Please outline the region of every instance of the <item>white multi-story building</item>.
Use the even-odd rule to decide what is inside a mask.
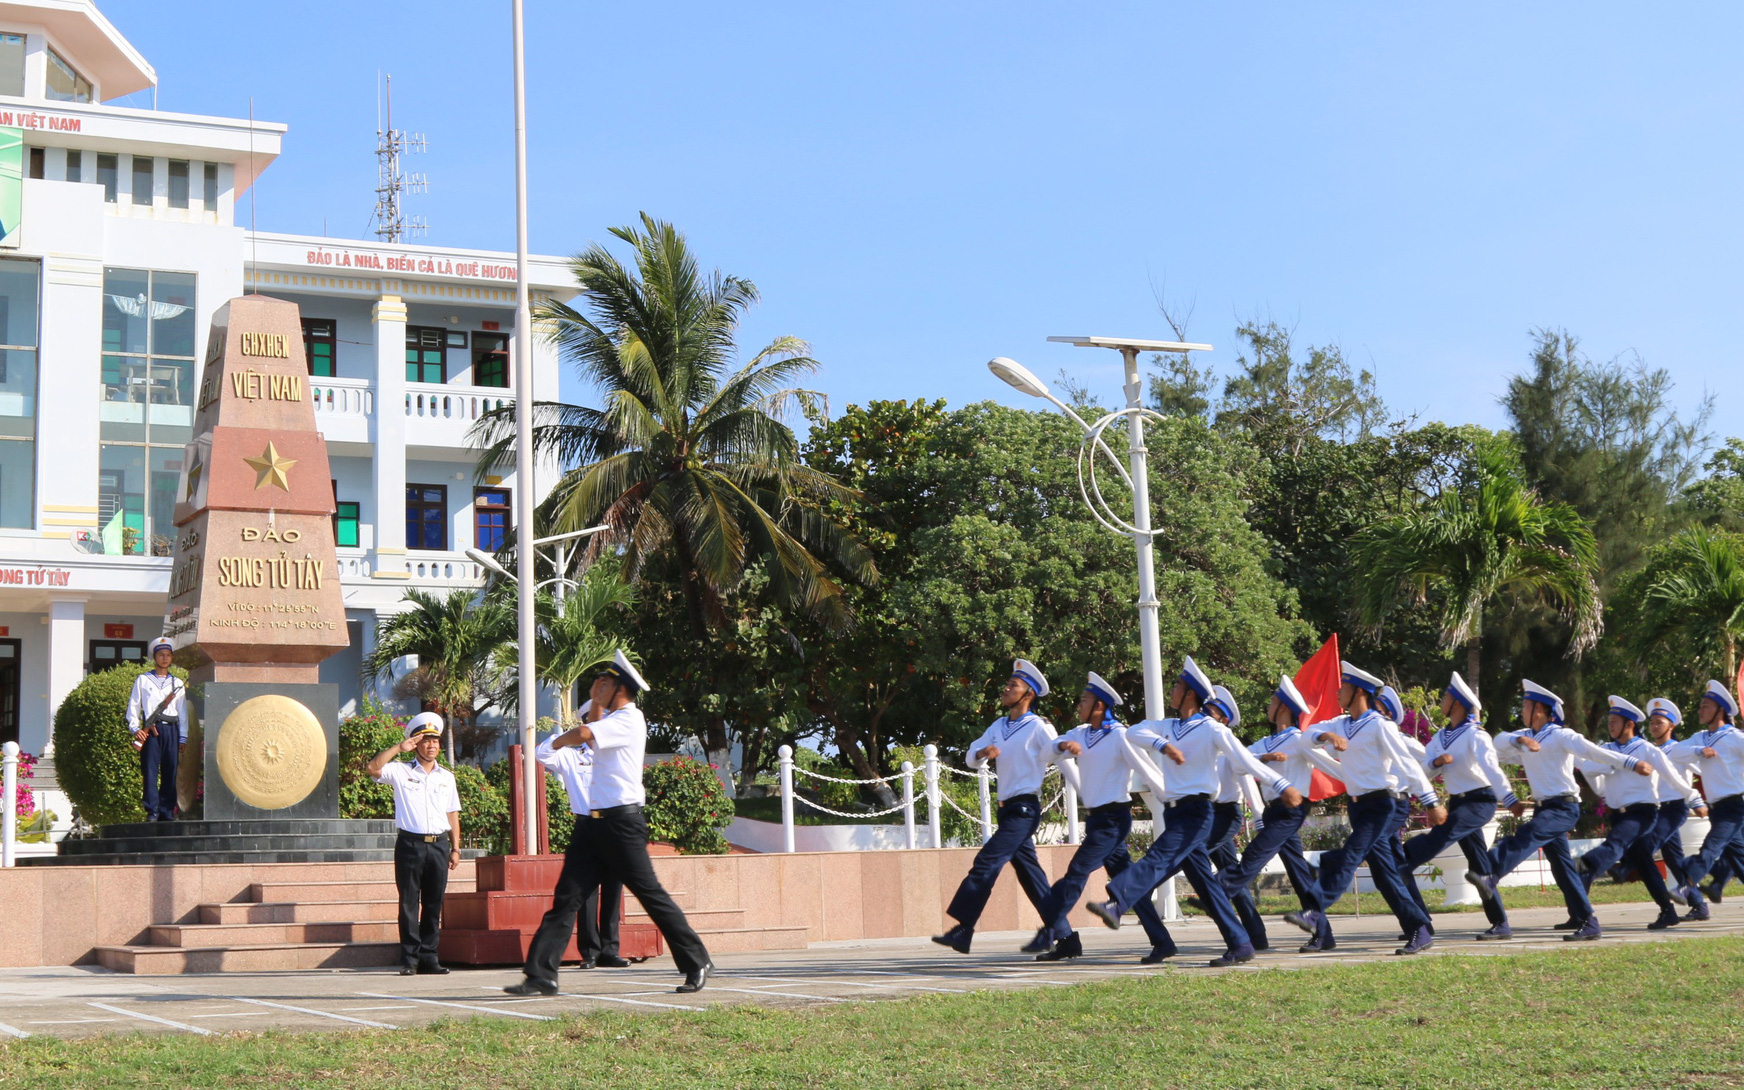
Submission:
[[[39,754],[49,746],[53,710],[86,673],[142,656],[162,624],[170,568],[171,516],[211,314],[233,296],[256,291],[299,303],[318,423],[330,446],[339,561],[352,646],[322,667],[322,678],[340,684],[342,707],[358,700],[360,663],[380,616],[395,612],[409,586],[440,591],[482,585],[482,574],[461,550],[500,542],[517,482],[511,472],[478,480],[467,430],[487,408],[514,402],[514,254],[251,232],[234,215],[248,188],[279,155],[284,125],[107,106],[102,103],[155,85],[155,71],[89,0],[0,2],[0,453],[0,736]],[[534,303],[575,294],[566,261],[538,256],[528,270]],[[555,401],[559,370],[554,350],[535,337],[536,396]],[[8,145],[20,145],[21,201],[6,203]]]

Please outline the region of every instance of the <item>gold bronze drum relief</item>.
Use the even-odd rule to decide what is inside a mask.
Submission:
[[[327,737],[317,717],[297,700],[277,694],[253,697],[235,708],[220,727],[215,747],[216,764],[223,781],[239,801],[262,810],[282,809],[299,803],[320,784],[328,759]]]

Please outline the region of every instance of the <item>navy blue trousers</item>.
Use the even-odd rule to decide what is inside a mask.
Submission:
[[[1311,804],[1305,800],[1300,806],[1292,807],[1274,799],[1263,812],[1261,825],[1235,864],[1219,868],[1218,877],[1227,891],[1243,925],[1255,945],[1268,942],[1263,921],[1248,886],[1274,856],[1281,857],[1287,875],[1304,909],[1319,910],[1318,891],[1299,836],[1299,831],[1308,814]]]
[[[1669,895],[1666,883],[1654,861],[1655,852],[1663,849],[1667,870],[1671,873],[1674,858],[1681,869],[1681,842],[1677,832],[1686,819],[1689,807],[1681,799],[1658,804],[1654,822],[1645,834],[1636,840],[1623,859],[1636,870],[1643,885],[1662,912],[1675,913],[1675,907]],[[1681,884],[1680,874],[1674,874]]]
[[[1575,870],[1567,836],[1579,819],[1579,806],[1576,800],[1565,797],[1537,805],[1533,816],[1511,836],[1498,841],[1490,851],[1492,869],[1490,873],[1500,879],[1541,849],[1551,868],[1553,879],[1563,895],[1572,920],[1583,921],[1594,915],[1584,884]]]
[[[1411,895],[1400,872],[1403,851],[1395,852],[1386,840],[1395,840],[1402,825],[1396,800],[1388,792],[1375,792],[1352,799],[1349,809],[1350,832],[1342,850],[1322,856],[1318,896],[1324,909],[1333,906],[1350,886],[1359,866],[1367,858],[1375,885],[1408,934],[1430,924],[1428,915]]]
[[[1700,851],[1684,858],[1685,885],[1696,891],[1690,899],[1692,908],[1701,908],[1706,901],[1697,888],[1702,879],[1726,856],[1730,856],[1734,873],[1744,870],[1744,845],[1740,842],[1744,833],[1744,796],[1734,795],[1711,803],[1709,809],[1710,828]]]
[[[179,728],[173,723],[157,725],[157,732],[148,736],[140,753],[143,788],[143,806],[146,821],[174,821],[177,802],[177,774],[179,750]]]
[[[1146,855],[1109,883],[1108,892],[1123,913],[1145,898],[1165,880],[1177,873],[1184,873],[1196,894],[1201,898],[1229,948],[1248,946],[1249,939],[1221,882],[1214,877],[1205,844],[1212,817],[1212,804],[1205,798],[1182,799],[1162,810],[1163,826]]]
[[[1023,891],[1045,920],[1049,918],[1043,911],[1051,886],[1040,863],[1032,840],[1040,819],[1039,799],[1033,795],[1021,795],[1002,801],[997,812],[997,825],[992,835],[979,851],[946,911],[963,926],[973,929],[985,907],[1001,870],[1008,863],[1012,864]]]
[[[1080,844],[1065,872],[1053,885],[1039,914],[1056,941],[1066,938],[1074,931],[1068,920],[1069,913],[1077,904],[1091,874],[1103,868],[1111,878],[1127,870],[1133,863],[1127,845],[1133,820],[1130,802],[1117,802],[1090,810]],[[1149,897],[1136,902],[1134,910],[1153,946],[1174,946],[1173,941]]]
[[[1235,865],[1240,859],[1235,845],[1236,835],[1240,827],[1242,808],[1240,802],[1214,802],[1210,827],[1207,834],[1206,847],[1207,855],[1219,872]]]
[[[1425,833],[1404,842],[1405,863],[1413,870],[1441,854],[1450,842],[1458,844],[1471,869],[1480,874],[1490,874],[1491,861],[1482,831],[1494,816],[1497,802],[1493,792],[1487,789],[1480,789],[1450,800],[1447,820],[1441,825],[1432,827]],[[1484,914],[1492,925],[1507,926],[1507,916],[1499,900],[1483,900]]]
[[[1619,811],[1611,811],[1609,815],[1609,831],[1604,841],[1586,854],[1587,867],[1591,873],[1603,873],[1624,858],[1640,839],[1650,836],[1658,819],[1659,808],[1657,803],[1648,802],[1628,806]]]

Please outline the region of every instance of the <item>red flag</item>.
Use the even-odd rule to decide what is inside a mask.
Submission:
[[[1310,712],[1299,725],[1304,728],[1343,714],[1337,698],[1342,684],[1342,671],[1336,632],[1325,641],[1321,648],[1302,665],[1294,679],[1297,688],[1310,707]],[[1343,783],[1313,768],[1309,796],[1311,801],[1317,801],[1343,793],[1345,789]]]

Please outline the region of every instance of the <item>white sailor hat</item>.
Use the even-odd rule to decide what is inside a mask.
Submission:
[[[1354,666],[1348,662],[1341,662],[1341,672],[1342,682],[1353,685],[1372,694],[1377,692],[1382,686],[1382,681],[1374,675]]]
[[[1564,714],[1563,703],[1561,698],[1546,688],[1530,680],[1523,680],[1522,685],[1525,699],[1532,700],[1547,706],[1551,713],[1551,722],[1559,724],[1563,722]]]
[[[1284,704],[1292,709],[1298,717],[1310,714],[1310,710],[1304,698],[1289,675],[1282,675],[1275,694]]]
[[[1384,685],[1377,694],[1377,701],[1390,719],[1396,723],[1402,724],[1405,716],[1402,700],[1392,686]]]
[[[1735,717],[1739,714],[1739,705],[1730,690],[1721,682],[1717,680],[1709,680],[1703,695],[1703,699],[1713,700],[1728,716]]]
[[[166,636],[161,636],[152,640],[149,645],[149,655],[154,656],[159,649],[174,650],[174,645],[172,640]]]
[[[1475,712],[1481,707],[1477,696],[1471,687],[1456,670],[1451,676],[1447,691],[1452,693],[1455,699],[1466,706],[1470,710]]]
[[[1679,707],[1668,698],[1651,698],[1646,707],[1647,716],[1660,715],[1664,717],[1675,726],[1682,724],[1682,716]]]
[[[1642,722],[1646,717],[1641,708],[1621,696],[1613,694],[1608,697],[1610,714],[1614,714],[1636,723]]]
[[[649,687],[647,682],[631,663],[622,649],[615,652],[613,660],[602,668],[601,674],[626,682],[636,691],[647,691]]]
[[[435,712],[422,712],[412,717],[407,723],[405,729],[405,735],[408,739],[424,736],[440,736],[445,728],[444,721],[441,715]]]
[[[1121,696],[1095,671],[1089,672],[1085,691],[1089,693],[1104,704],[1107,708],[1111,709],[1123,703]]]
[[[1049,695],[1050,687],[1043,673],[1029,660],[1018,658],[1013,661],[1012,676],[1024,681],[1038,699]]]
[[[1186,683],[1199,697],[1201,701],[1209,701],[1214,695],[1214,689],[1207,675],[1194,661],[1191,656],[1186,656],[1182,670],[1177,679]]]
[[[1213,696],[1207,703],[1222,709],[1227,716],[1228,724],[1231,728],[1238,728],[1242,722],[1238,704],[1230,691],[1222,685],[1214,685],[1213,690]]]

